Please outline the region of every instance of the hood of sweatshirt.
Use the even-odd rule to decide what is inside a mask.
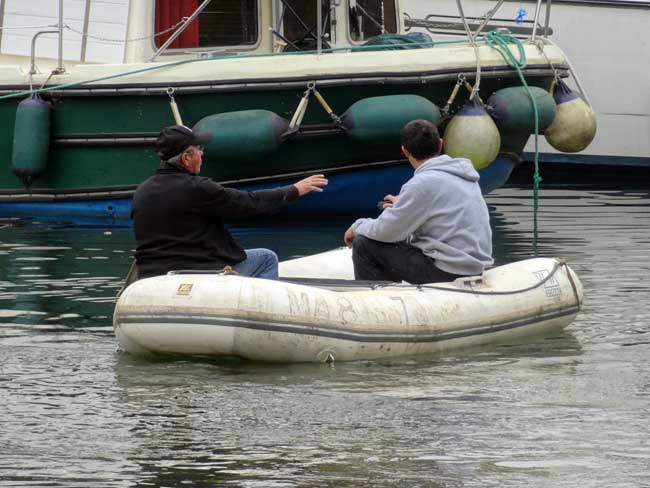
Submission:
[[[436,171],[442,171],[473,182],[479,181],[480,177],[478,173],[473,166],[470,160],[463,158],[452,158],[449,156],[444,154],[430,159],[426,161],[416,169],[414,173],[417,174],[421,172]]]

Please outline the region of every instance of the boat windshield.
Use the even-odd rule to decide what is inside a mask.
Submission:
[[[301,0],[279,0],[280,17],[280,26],[275,32],[280,39],[283,46],[283,51],[303,51],[316,49],[318,36],[317,11],[317,2]],[[321,0],[322,16],[322,23],[321,27],[323,46],[326,47],[331,38],[331,15],[330,0]]]
[[[388,33],[397,33],[398,31],[396,0],[349,0],[349,15],[350,37],[353,42],[362,42],[372,37]]]
[[[178,37],[169,45],[167,49],[177,49],[200,48],[231,46],[253,46],[259,41],[258,0],[220,0],[209,2],[196,18],[192,20]],[[155,44],[157,48],[162,47],[176,29],[171,29],[184,19],[189,17],[199,8],[199,0],[156,0],[155,7],[155,31],[162,34],[155,36]]]

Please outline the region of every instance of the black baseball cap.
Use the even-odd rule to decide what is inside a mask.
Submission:
[[[157,138],[156,145],[156,153],[164,160],[168,160],[181,153],[189,147],[192,146],[205,144],[212,139],[212,135],[205,133],[196,133],[191,129],[183,125],[174,125],[162,129]]]

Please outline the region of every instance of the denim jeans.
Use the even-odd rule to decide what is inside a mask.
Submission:
[[[278,279],[278,257],[273,251],[261,248],[255,249],[245,249],[247,258],[243,261],[232,266],[233,270],[243,276],[254,277],[276,280]]]

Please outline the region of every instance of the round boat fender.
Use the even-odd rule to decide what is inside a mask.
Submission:
[[[202,133],[210,133],[214,138],[204,146],[204,157],[209,161],[220,162],[231,161],[248,162],[258,162],[273,153],[277,151],[282,142],[282,134],[286,132],[289,127],[289,122],[273,112],[266,110],[247,110],[210,115],[200,120],[194,125],[193,130]]]
[[[452,157],[460,157],[469,159],[477,170],[485,168],[497,157],[501,141],[499,132],[496,125],[476,97],[472,100],[468,100],[461,109],[449,122],[444,133],[444,147],[445,153]]]
[[[535,131],[535,121],[533,104],[527,90],[522,86],[503,88],[495,92],[488,98],[487,103],[491,108],[491,115],[501,133],[512,132],[530,135]],[[539,132],[543,133],[552,123],[556,115],[556,106],[552,96],[544,89],[533,86],[529,88],[537,106],[539,117]]]
[[[16,110],[11,165],[12,163],[12,173],[18,177],[26,188],[30,187],[33,181],[45,171],[47,165],[50,142],[50,116],[51,106],[36,93],[20,102]]]
[[[349,137],[361,143],[394,147],[399,147],[401,129],[409,122],[416,119],[425,119],[437,126],[440,119],[440,110],[433,102],[419,95],[405,94],[364,98],[354,103],[341,117],[341,124]]]
[[[558,80],[553,89],[553,97],[556,104],[557,114],[551,125],[546,129],[545,134],[546,139],[551,146],[560,151],[570,153],[582,151],[589,145],[595,136],[597,128],[597,123],[595,114],[591,107],[581,98],[576,95],[562,80]]]

